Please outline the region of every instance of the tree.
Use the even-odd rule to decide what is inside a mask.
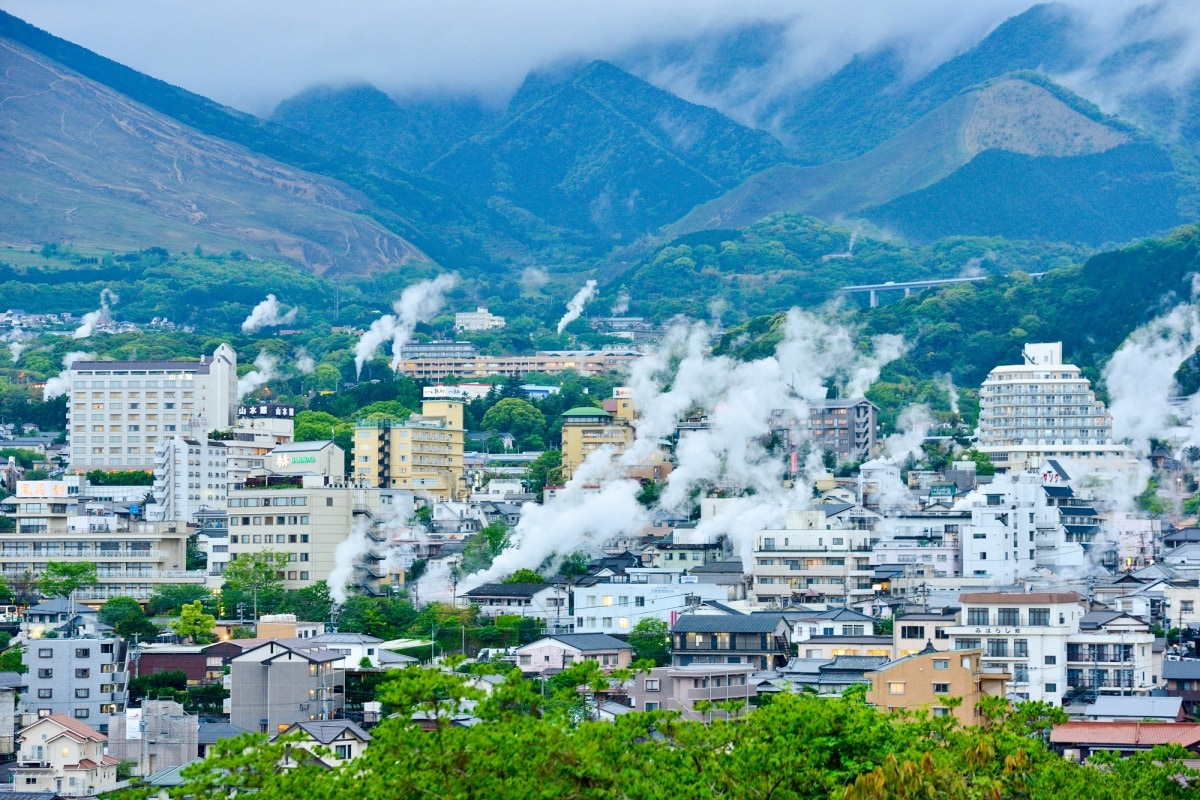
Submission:
[[[129,597],[114,597],[105,602],[99,610],[98,617],[101,622],[112,626],[117,634],[125,638],[131,638],[136,635],[142,640],[153,639],[158,635],[159,629],[147,616],[138,601]]]
[[[69,597],[79,589],[97,584],[96,565],[91,562],[51,562],[48,563],[39,580],[39,590],[44,597]]]
[[[523,568],[516,571],[506,578],[501,581],[505,584],[544,584],[545,580],[542,575],[531,569]]]
[[[493,561],[510,543],[508,528],[503,522],[493,522],[466,540],[463,551],[461,571],[465,574],[470,574],[490,567]]]
[[[540,435],[544,430],[546,421],[543,413],[526,400],[506,396],[486,412],[481,422],[483,429],[487,431],[508,432],[519,438],[534,434]]]
[[[215,624],[215,616],[205,613],[201,601],[196,601],[183,607],[178,619],[172,620],[169,624],[170,629],[181,637],[191,642],[195,642],[202,639],[206,640],[211,637]]]
[[[216,599],[210,591],[203,586],[184,584],[160,584],[155,589],[147,603],[147,609],[150,614],[175,616],[179,614],[183,606],[199,600],[210,613],[215,613],[217,609]]]
[[[287,554],[269,550],[254,553],[244,553],[228,563],[224,573],[225,582],[222,591],[222,603],[226,615],[239,612],[243,616],[247,613],[274,613],[284,600],[282,572],[287,566]]]
[[[632,627],[628,640],[629,645],[634,648],[634,661],[640,661],[644,660],[653,661],[655,666],[663,666],[671,662],[671,653],[668,635],[668,626],[664,621],[655,617],[644,617]]]
[[[530,465],[526,475],[527,484],[529,491],[537,495],[540,502],[543,498],[543,489],[546,484],[557,484],[561,479],[562,452],[558,450],[548,450],[539,455]]]
[[[0,652],[0,671],[16,672],[23,674],[28,671],[23,662],[23,649],[20,644]]]

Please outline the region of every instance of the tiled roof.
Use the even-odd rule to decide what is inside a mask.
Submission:
[[[710,615],[688,614],[679,617],[672,628],[672,632],[724,633],[773,633],[783,618],[782,614],[756,614],[735,616],[729,615]]]
[[[487,583],[460,595],[466,597],[531,597],[537,593],[552,587],[548,584],[517,584]]]
[[[293,728],[301,729],[319,743],[329,745],[345,733],[349,733],[361,741],[368,742],[372,739],[370,734],[352,721],[344,720],[331,720],[309,721],[294,723],[289,729],[284,731],[281,735],[291,732]]]
[[[960,601],[966,603],[1028,605],[1067,603],[1081,602],[1083,598],[1079,594],[1072,592],[1031,593],[1011,592],[981,592],[979,593],[967,593],[960,595]]]
[[[610,650],[633,649],[628,643],[607,634],[594,634],[571,634],[553,635],[545,638],[552,639],[570,647],[583,651],[597,651]]]
[[[27,730],[47,720],[53,721],[75,739],[90,739],[102,742],[107,741],[107,737],[87,725],[80,722],[65,714],[52,714],[39,720],[26,728]]]
[[[1163,664],[1163,678],[1166,680],[1193,680],[1200,679],[1200,660],[1182,660],[1178,661],[1165,661]]]
[[[1126,717],[1136,719],[1147,719],[1151,718],[1170,719],[1176,718],[1181,710],[1183,697],[1168,697],[1100,696],[1095,702],[1087,706],[1084,716],[1093,717]]]
[[[1200,745],[1200,724],[1164,722],[1069,722],[1053,727],[1049,741],[1060,744],[1121,745],[1150,748],[1155,745],[1177,743],[1185,747]]]

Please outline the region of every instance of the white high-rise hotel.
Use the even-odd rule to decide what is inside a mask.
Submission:
[[[1062,363],[1062,342],[1024,345],[1024,364],[995,367],[981,386],[977,449],[988,454],[998,470],[1013,471],[1038,468],[1045,459],[1066,458],[1088,465],[1110,469],[1125,469],[1132,458],[1127,448],[1113,443],[1111,417],[1103,403],[1098,400],[1077,366]]]
[[[71,366],[68,402],[68,449],[71,470],[103,470],[154,469],[155,449],[160,442],[185,434],[199,436],[235,425],[237,409],[237,357],[230,345],[220,344],[211,357],[195,361],[77,361]]]

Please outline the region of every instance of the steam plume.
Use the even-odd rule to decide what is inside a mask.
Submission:
[[[106,287],[101,293],[100,297],[101,307],[97,311],[89,312],[82,317],[82,324],[73,332],[73,338],[78,339],[90,337],[101,322],[110,319],[110,308],[119,301],[119,296]]]
[[[269,293],[266,299],[262,301],[253,308],[250,314],[243,322],[241,326],[243,333],[255,332],[265,327],[272,327],[292,323],[295,319],[299,308],[294,307],[282,314],[281,307],[275,295]]]
[[[585,284],[572,298],[568,304],[566,313],[558,323],[557,331],[560,335],[567,325],[579,318],[588,302],[595,296],[597,284],[595,280],[589,279]]]
[[[279,360],[274,356],[264,351],[259,353],[254,362],[254,369],[237,380],[237,395],[241,398],[253,393],[266,384],[279,376],[277,369]]]
[[[618,294],[611,308],[611,315],[615,317],[623,315],[628,311],[630,304],[630,294],[626,291],[622,290]]]
[[[298,372],[304,375],[309,375],[315,373],[315,361],[304,347],[299,347],[296,352],[296,368]]]
[[[444,303],[444,294],[458,283],[457,275],[446,273],[432,280],[420,282],[406,288],[399,299],[393,305],[394,314],[384,315],[374,321],[355,346],[356,374],[360,376],[363,366],[380,348],[387,341],[392,340],[392,369],[399,366],[401,350],[410,338],[417,324],[428,321],[441,309]]]
[[[72,364],[79,360],[94,360],[97,354],[88,352],[71,352],[64,355],[62,362],[64,370],[46,382],[43,392],[43,400],[46,401],[58,396],[67,394],[70,388],[70,382],[69,371]]]
[[[352,580],[356,562],[369,552],[370,546],[368,535],[370,523],[365,516],[356,516],[350,534],[335,547],[334,554],[335,565],[328,577],[327,583],[331,599],[335,605],[342,605],[347,600],[347,586]]]

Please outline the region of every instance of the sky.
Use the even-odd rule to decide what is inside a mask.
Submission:
[[[811,81],[838,69],[853,53],[889,40],[909,41],[915,70],[926,69],[974,43],[1004,19],[1029,7],[1031,0],[912,0],[903,3],[890,0],[577,0],[567,3],[547,0],[402,2],[395,0],[219,0],[164,2],[159,0],[0,0],[0,8],[48,31],[150,75],[251,113],[268,114],[279,101],[315,84],[341,84],[367,81],[393,94],[463,92],[503,103],[529,71],[571,60],[617,57],[631,49],[764,23],[782,26],[787,49],[777,74],[790,80]]]
[[[268,116],[277,103],[311,86],[368,82],[394,95],[469,94],[502,105],[530,71],[597,58],[621,61],[655,84],[754,124],[757,105],[768,104],[773,96],[816,82],[844,66],[853,55],[890,45],[902,53],[912,78],[976,44],[999,24],[1033,5],[1033,0],[555,0],[436,0],[59,0],[0,0],[0,7],[37,26],[143,72],[244,111]],[[1148,81],[1177,85],[1200,74],[1200,17],[1193,0],[1066,0],[1085,22],[1081,29],[1094,58],[1079,74],[1055,77],[1108,110],[1117,110],[1122,92],[1143,90]],[[777,45],[768,63],[743,68],[718,91],[703,87],[704,44],[755,25],[773,28]],[[1119,75],[1103,74],[1107,56],[1147,38],[1169,39],[1176,45],[1169,57],[1144,61]],[[660,60],[666,44],[689,42],[684,61]]]

